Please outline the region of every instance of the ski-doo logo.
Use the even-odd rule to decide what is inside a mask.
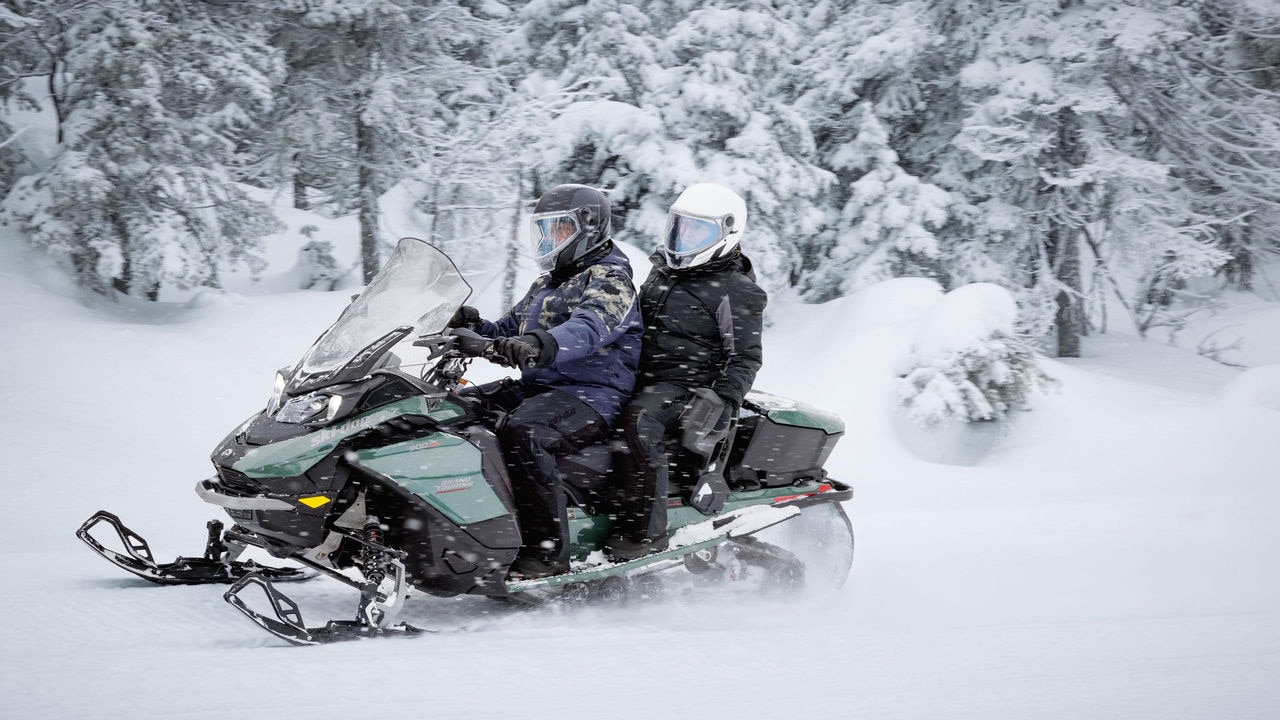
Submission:
[[[399,414],[398,412],[384,412],[356,418],[339,425],[323,428],[314,433],[309,439],[309,447],[314,448],[370,428],[383,422]]]
[[[473,479],[468,477],[460,477],[445,480],[438,485],[433,489],[432,493],[437,495],[470,489],[474,484]]]

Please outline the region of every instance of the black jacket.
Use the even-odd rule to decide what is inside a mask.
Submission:
[[[660,251],[651,256],[652,270],[641,287],[638,300],[645,327],[638,385],[671,382],[690,388],[709,387],[729,403],[740,406],[762,363],[762,327],[767,295],[756,283],[749,258],[738,252],[723,260],[687,270],[674,271],[668,267]]]

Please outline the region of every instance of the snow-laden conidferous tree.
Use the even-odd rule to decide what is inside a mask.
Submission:
[[[67,261],[82,285],[101,292],[113,289],[155,301],[165,287],[218,286],[223,268],[242,262],[255,268],[257,240],[277,226],[268,208],[250,198],[237,182],[243,142],[272,105],[272,90],[282,66],[253,15],[223,4],[192,4],[131,0],[125,2],[84,4],[57,24],[64,66],[46,69],[75,80],[59,88],[62,139],[48,168],[20,179],[4,201],[6,214],[20,223],[34,244]]]
[[[888,133],[868,105],[864,105],[862,122],[857,135],[830,159],[838,169],[863,173],[843,186],[847,188],[847,196],[835,226],[837,230],[820,261],[807,274],[804,282],[809,300],[820,301],[847,294],[879,281],[895,277],[914,276],[938,279],[945,275],[943,254],[933,230],[945,224],[951,199],[947,192],[908,173],[898,164],[899,156],[888,144]]]
[[[0,7],[0,31],[4,31],[0,42],[0,107],[13,103],[17,107],[34,108],[34,101],[26,91],[25,79],[48,66],[47,53],[42,52],[38,40],[37,20],[5,7]],[[19,135],[29,130],[29,127],[14,127],[0,117],[0,199],[6,194],[17,175],[19,166],[26,158],[17,143]]]
[[[670,202],[688,185],[711,180],[731,187],[747,200],[749,219],[744,247],[755,260],[763,282],[775,291],[789,291],[801,278],[797,247],[821,228],[826,216],[827,190],[833,177],[817,165],[814,138],[794,103],[796,49],[807,39],[775,4],[744,1],[639,3],[612,0],[572,3],[546,1],[528,7],[529,49],[539,73],[563,87],[583,86],[596,94],[565,109],[538,168],[539,177],[603,185],[614,201],[619,230],[633,244],[646,249],[656,247]]]
[[[1113,84],[1134,110],[1136,130],[1153,155],[1168,159],[1179,190],[1166,197],[1176,216],[1192,217],[1193,238],[1170,246],[1159,241],[1144,249],[1148,258],[1133,297],[1133,310],[1140,332],[1164,325],[1175,331],[1200,302],[1186,290],[1188,279],[1209,274],[1221,264],[1226,279],[1250,290],[1257,255],[1280,248],[1280,5],[1269,3],[1195,3],[1184,40],[1168,45],[1158,59],[1160,72],[1141,78],[1118,74]]]
[[[989,283],[972,283],[963,285],[942,296],[922,317],[897,387],[897,401],[905,418],[924,429],[934,429],[945,423],[987,423],[1006,420],[1013,411],[1024,409],[1032,393],[1053,387],[1056,383],[1039,366],[1034,348],[1014,329],[1018,311],[1013,297],[1005,288]]]
[[[942,41],[925,2],[908,2],[892,5],[846,1],[797,6],[792,15],[807,41],[798,48],[797,86],[800,92],[798,105],[814,135],[821,165],[836,176],[822,229],[801,245],[801,286],[807,299],[821,301],[852,292],[887,276],[920,275],[946,281],[941,275],[943,262],[934,232],[947,218],[948,194],[920,177],[933,168],[926,147],[948,140],[951,132],[943,117],[954,102],[937,102],[932,98],[947,81],[930,59]]]
[[[1161,66],[1157,58],[1167,46],[1187,38],[1188,14],[1159,2],[1118,4],[1082,1],[1036,0],[1026,3],[992,3],[986,16],[991,26],[977,55],[961,72],[963,96],[970,109],[954,144],[984,163],[966,176],[966,185],[958,189],[972,202],[988,194],[1020,210],[1013,229],[1021,238],[1019,280],[1029,288],[1023,296],[1024,309],[1042,307],[1042,320],[1052,319],[1058,356],[1077,356],[1086,327],[1082,258],[1090,243],[1130,244],[1159,231],[1162,244],[1172,247],[1195,241],[1188,229],[1194,221],[1167,202],[1171,188],[1169,166],[1146,158],[1132,136],[1132,109],[1114,87],[1114,79],[1124,75],[1136,82],[1150,81]]]

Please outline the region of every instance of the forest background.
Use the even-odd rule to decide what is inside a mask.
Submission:
[[[287,192],[295,207],[358,217],[360,258],[337,258],[331,241],[317,234],[305,247],[319,290],[367,281],[395,241],[379,206],[388,191],[409,197],[430,228],[429,239],[469,271],[502,273],[504,300],[515,294],[525,216],[540,193],[555,183],[582,182],[606,188],[614,204],[614,234],[643,249],[656,245],[670,201],[687,185],[708,179],[736,188],[750,206],[748,243],[766,289],[780,299],[823,303],[891,277],[922,276],[950,289],[971,282],[999,283],[1018,300],[1017,328],[1052,356],[1079,357],[1081,337],[1108,327],[1107,307],[1123,307],[1137,332],[1179,331],[1215,288],[1251,289],[1265,255],[1280,250],[1280,5],[1264,0],[938,0],[878,1],[623,0],[279,0],[268,2],[125,0],[4,0],[0,14],[0,220],[58,259],[89,294],[173,301],[221,284],[228,274],[262,271],[263,238],[281,230],[270,195]],[[54,114],[53,126],[23,122],[36,111]]]

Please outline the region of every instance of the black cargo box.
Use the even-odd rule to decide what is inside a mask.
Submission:
[[[769,487],[790,485],[803,480],[819,480],[825,478],[824,465],[845,428],[842,420],[836,415],[796,401],[752,390],[746,397],[729,460],[731,484],[741,487],[758,485]]]

